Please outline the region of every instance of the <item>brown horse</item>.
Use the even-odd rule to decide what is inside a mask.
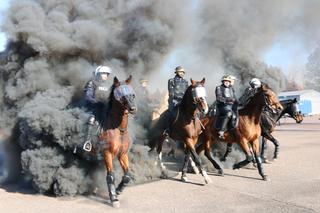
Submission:
[[[252,149],[256,159],[259,172],[263,180],[267,180],[267,176],[264,173],[259,152],[259,138],[261,134],[260,119],[261,112],[264,107],[270,107],[276,109],[283,109],[275,93],[264,83],[261,87],[253,91],[247,99],[246,104],[243,109],[239,110],[239,119],[238,124],[236,128],[224,134],[225,138],[223,141],[229,143],[239,143],[239,144],[246,156],[246,159],[234,165],[232,169],[238,169],[246,165],[252,161],[253,157],[250,151],[249,144],[252,146]],[[216,169],[222,170],[219,164],[215,160],[211,152],[211,148],[214,143],[222,139],[218,139],[218,131],[214,128],[215,118],[213,117],[208,117],[203,120],[206,122],[205,129],[203,133],[204,137],[204,142],[197,149],[197,154],[204,150],[205,152],[205,156],[209,159]]]
[[[208,183],[211,181],[205,171],[202,167],[200,163],[200,159],[198,155],[195,150],[195,146],[198,140],[198,137],[202,131],[202,124],[198,116],[199,112],[203,113],[207,113],[208,107],[206,100],[206,92],[204,86],[205,80],[203,77],[202,81],[198,82],[191,79],[191,85],[187,89],[180,104],[176,107],[177,114],[171,126],[171,130],[169,134],[170,138],[176,141],[181,141],[184,143],[186,156],[182,171],[182,181],[187,181],[186,175],[188,162],[191,155],[192,156],[200,172],[204,178],[206,183]],[[154,140],[150,140],[153,142],[156,141],[159,143],[150,145],[153,150],[157,145],[158,162],[162,170],[163,177],[166,177],[166,169],[162,162],[162,149],[163,143],[166,138],[162,128],[159,141],[159,135],[155,136],[155,134],[152,135],[158,139]]]
[[[135,101],[134,103],[135,96],[134,92],[130,84],[132,78],[131,75],[128,79],[121,83],[115,76],[112,90],[110,96],[110,109],[106,120],[103,126],[103,130],[100,136],[100,141],[104,141],[103,154],[105,164],[107,172],[107,176],[106,178],[109,194],[110,200],[114,207],[118,207],[120,205],[116,194],[120,194],[130,181],[130,177],[128,173],[129,165],[128,155],[129,143],[130,143],[128,129],[127,130],[129,112],[132,114],[136,112]],[[113,170],[113,159],[117,157],[123,170],[124,174],[121,181],[115,189],[115,180]]]

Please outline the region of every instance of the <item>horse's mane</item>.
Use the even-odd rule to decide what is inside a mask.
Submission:
[[[191,91],[191,89],[194,87],[191,85],[189,85],[184,94],[182,100],[179,105],[183,108],[187,108],[186,107],[185,105],[187,104],[187,99],[189,98],[188,95]]]

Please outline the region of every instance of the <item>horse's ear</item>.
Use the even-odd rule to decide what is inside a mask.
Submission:
[[[201,85],[203,85],[205,84],[205,78],[204,78],[200,81]]]
[[[294,98],[293,101],[293,103],[297,103],[297,98]]]
[[[120,82],[117,77],[114,77],[114,85],[117,86],[121,83]]]
[[[132,75],[131,75],[125,80],[126,84],[130,84],[132,79]]]
[[[190,80],[191,84],[193,87],[196,83],[191,77]]]

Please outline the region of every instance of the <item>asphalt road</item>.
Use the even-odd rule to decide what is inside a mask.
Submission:
[[[279,140],[281,144],[280,157],[276,162],[264,166],[270,181],[262,181],[256,170],[248,169],[232,170],[226,168],[224,177],[215,176],[213,173],[209,173],[212,180],[211,184],[205,185],[203,179],[200,175],[188,174],[189,183],[184,183],[179,180],[180,176],[135,186],[128,187],[120,197],[121,207],[117,209],[112,208],[105,199],[93,196],[88,197],[80,196],[73,198],[58,198],[31,194],[24,192],[0,188],[0,212],[16,213],[21,212],[44,212],[48,213],[53,212],[82,212],[177,212],[257,212],[261,213],[266,212],[320,212],[320,167],[319,163],[320,149],[320,122],[319,117],[306,118],[302,124],[295,124],[291,119],[285,119],[274,134]]]

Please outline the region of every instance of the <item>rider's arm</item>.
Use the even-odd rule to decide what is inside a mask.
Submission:
[[[226,97],[223,97],[222,90],[220,86],[219,86],[217,87],[216,88],[215,93],[216,95],[216,99],[218,102],[227,103]]]
[[[85,92],[84,96],[85,100],[92,104],[95,104],[99,102],[95,99],[94,92],[95,90],[94,85],[92,81],[89,81],[86,85],[84,89],[84,94]]]
[[[172,99],[174,96],[174,80],[173,79],[169,79],[168,81],[168,85],[169,99]]]

